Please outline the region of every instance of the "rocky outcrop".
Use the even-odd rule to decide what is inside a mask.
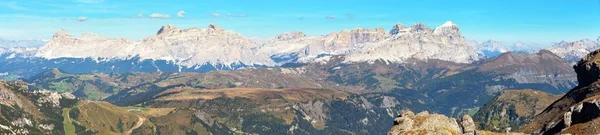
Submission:
[[[415,115],[412,111],[404,110],[400,114],[394,121],[394,125],[387,134],[390,135],[415,134],[450,134],[457,135],[455,134],[473,135],[477,134],[476,127],[474,122],[470,116],[466,115],[459,121],[453,118],[449,118],[443,115],[439,114],[429,114],[427,111],[419,113]]]
[[[597,50],[590,53],[586,56],[582,58],[582,60],[577,63],[574,67],[575,71],[578,74],[577,79],[579,83],[580,86],[585,86],[590,84],[600,79],[600,56],[597,55],[600,51],[600,50]]]
[[[564,114],[563,123],[565,127],[569,127],[576,124],[581,123],[583,123],[594,119],[600,116],[600,101],[596,99],[595,99],[591,101],[586,101],[576,106],[572,106],[569,111]]]
[[[477,133],[477,129],[476,125],[471,116],[467,115],[464,115],[461,120],[460,123],[461,129],[462,127],[463,134],[468,135],[476,135]]]
[[[599,120],[600,109],[598,100],[600,99],[600,80],[600,66],[598,63],[600,56],[600,50],[596,50],[587,55],[573,67],[578,75],[579,86],[578,86],[571,90],[563,97],[552,104],[541,113],[535,117],[532,121],[520,130],[527,133],[540,134],[563,134],[567,133],[574,134],[580,134],[584,133],[589,134],[595,134],[600,133],[600,129],[595,127],[600,126],[600,118]]]

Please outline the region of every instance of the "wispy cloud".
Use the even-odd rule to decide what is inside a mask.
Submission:
[[[328,19],[336,19],[336,16],[332,15],[329,15],[324,18]]]
[[[12,2],[0,2],[0,6],[2,6],[10,9],[17,10],[22,10],[20,11],[28,10],[27,8],[20,6],[15,2],[14,1]]]
[[[98,4],[104,2],[104,0],[77,0],[78,3],[89,4]]]
[[[220,13],[214,12],[209,14],[211,15],[210,16],[216,17],[220,17],[222,15]]]
[[[90,18],[83,16],[80,17],[79,18],[78,16],[77,21],[82,22],[86,21]]]
[[[346,18],[347,16],[349,19],[353,19],[357,16],[356,15],[352,14],[346,14]]]
[[[151,18],[155,18],[166,19],[171,17],[171,16],[167,14],[153,13],[154,14],[150,14],[149,17]]]
[[[248,17],[248,15],[246,14],[242,14],[244,13],[240,14],[224,13],[217,12],[213,12],[209,14],[210,16],[215,17],[224,17],[239,18]]]
[[[181,18],[185,17],[186,12],[182,10],[178,12],[177,11],[177,16]]]

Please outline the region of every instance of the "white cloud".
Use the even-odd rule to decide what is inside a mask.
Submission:
[[[167,14],[153,13],[152,15],[151,13],[149,17],[152,18],[160,18],[164,19],[172,17],[171,16]]]
[[[326,19],[336,19],[336,16],[332,15],[328,15],[330,16],[326,16]]]
[[[211,16],[216,17],[220,17],[221,15],[221,14],[214,12],[210,14]]]
[[[185,16],[186,12],[182,10],[178,12],[177,11],[177,16],[181,18],[183,18]]]
[[[84,16],[81,16],[76,19],[80,22],[82,22],[86,21],[90,18]]]

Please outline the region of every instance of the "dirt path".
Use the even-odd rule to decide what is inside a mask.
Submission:
[[[138,116],[139,120],[138,121],[131,129],[126,132],[125,131],[125,135],[130,135],[133,131],[134,130],[142,126],[145,120],[145,118],[141,116]]]

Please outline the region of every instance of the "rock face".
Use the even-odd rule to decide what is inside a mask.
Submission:
[[[372,42],[362,45],[364,47],[350,54],[346,57],[346,62],[372,62],[378,60],[403,63],[411,59],[426,60],[431,59],[435,59],[460,63],[468,63],[477,60],[479,57],[476,48],[461,35],[457,26],[451,22],[447,22],[433,30],[421,23],[417,23],[409,28],[406,28],[398,24],[390,31],[390,38],[379,42]]]
[[[578,76],[579,85],[570,91],[563,97],[552,104],[541,113],[534,118],[530,123],[521,129],[523,131],[527,133],[542,134],[563,134],[567,133],[574,134],[580,134],[584,133],[588,134],[593,133],[595,134],[600,133],[600,129],[596,128],[600,125],[600,119],[598,119],[600,112],[598,105],[598,99],[600,99],[600,87],[599,74],[600,76],[598,61],[600,50],[596,50],[586,56],[574,66],[574,68]]]
[[[470,116],[466,115],[459,122],[453,118],[449,118],[443,115],[437,114],[430,114],[426,111],[415,115],[413,112],[406,110],[401,112],[399,116],[395,119],[394,125],[387,134],[390,135],[415,134],[455,134],[476,135],[476,128],[475,124]]]
[[[585,86],[590,84],[600,79],[600,58],[599,54],[600,50],[597,50],[592,52],[586,56],[582,58],[582,60],[577,63],[574,67],[575,71],[578,75],[577,79],[579,83],[580,86]]]

